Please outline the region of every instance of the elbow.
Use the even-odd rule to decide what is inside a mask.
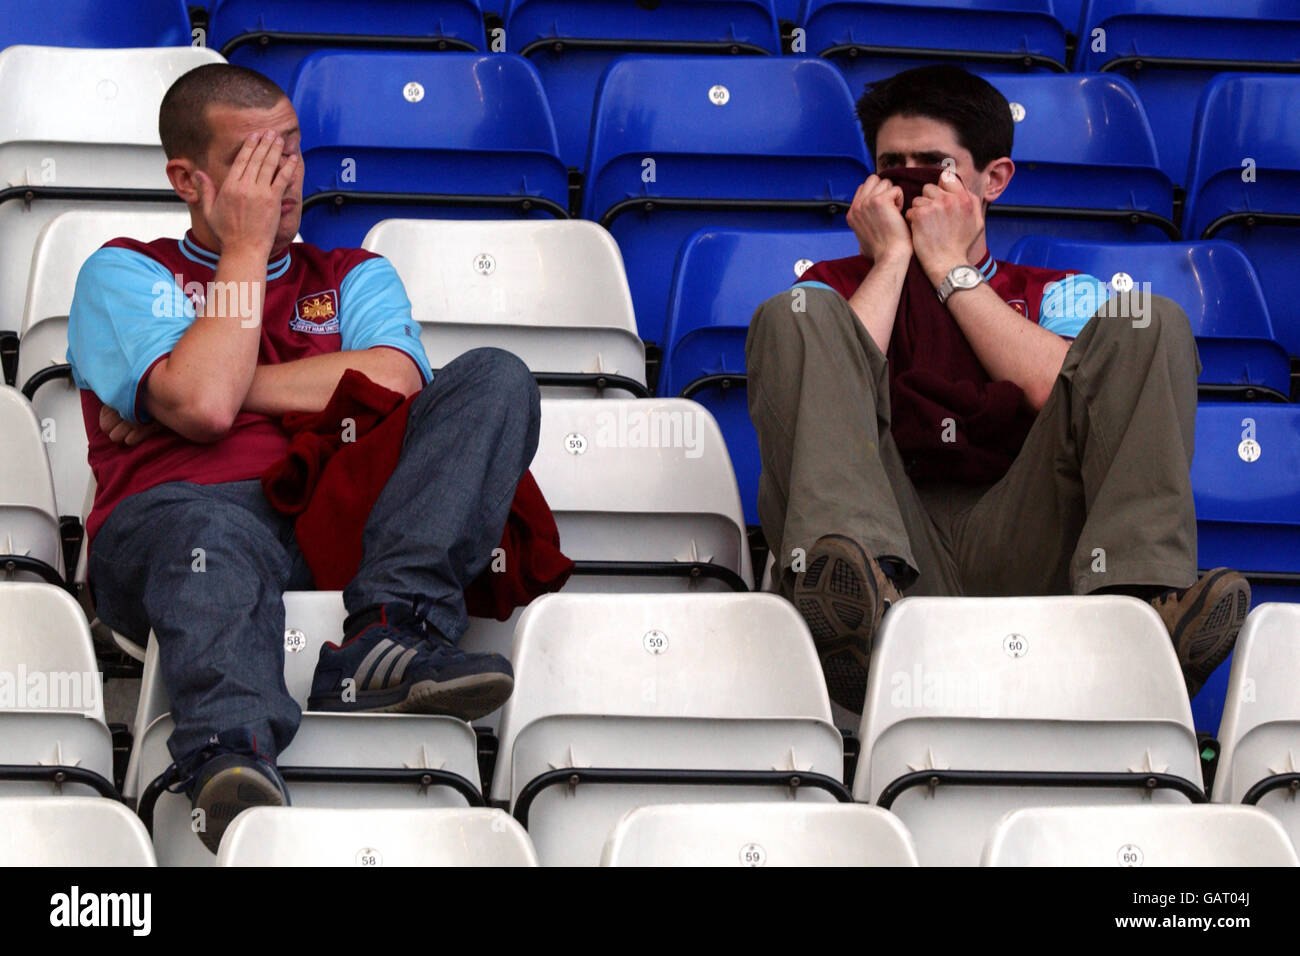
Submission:
[[[1026,403],[1036,415],[1046,404],[1050,396],[1054,382],[1035,382],[1027,385],[1023,390]]]
[[[386,369],[379,384],[384,387],[400,394],[405,398],[417,393],[423,388],[423,377],[410,361],[403,358],[402,365],[392,368]]]
[[[221,440],[231,431],[238,410],[233,410],[211,403],[197,403],[177,413],[173,429],[187,439],[198,443],[211,444]]]

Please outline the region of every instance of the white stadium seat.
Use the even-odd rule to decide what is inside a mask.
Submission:
[[[731,589],[731,581],[752,589],[754,580],[743,515],[731,461],[716,421],[704,407],[684,399],[543,399],[538,451],[530,467],[557,520],[563,551],[576,561],[711,564],[726,577],[678,574],[666,583],[652,570],[630,567],[616,577],[618,590]]]
[[[601,866],[918,866],[910,835],[895,816],[878,808],[855,804],[762,804],[713,804],[644,806],[629,811],[612,831],[604,847]]]
[[[1203,801],[1199,753],[1185,686],[1167,630],[1150,604],[1125,596],[1009,598],[905,598],[887,611],[873,648],[860,733],[861,752],[854,781],[854,798],[892,809],[912,833],[922,865],[977,865],[987,832],[1006,813],[1021,806]],[[1051,781],[1007,774],[1068,775]]]
[[[200,47],[140,49],[78,49],[15,45],[0,52],[0,187],[30,187],[35,201],[24,201],[28,189],[20,189],[0,205],[0,329],[16,330],[21,317],[34,245],[42,227],[54,215],[88,201],[84,194],[55,196],[45,190],[101,188],[170,191],[158,129],[158,109],[165,91],[180,75],[202,64],[225,62],[218,52]],[[180,204],[157,201],[152,207],[133,200],[109,207],[125,211],[148,208],[179,209]],[[117,199],[97,198],[90,201],[119,203]]]
[[[164,236],[182,236],[189,227],[189,213],[180,205],[175,210],[82,208],[57,214],[41,230],[32,254],[25,306],[22,315],[16,385],[23,389],[39,371],[55,366],[67,367],[67,320],[78,274],[86,259],[108,240],[122,236],[148,241]],[[45,444],[55,484],[56,505],[60,516],[78,516],[91,473],[87,464],[87,440],[79,391],[68,376],[44,383],[29,394],[38,419],[52,432]]]
[[[539,447],[530,468],[554,515],[560,535],[561,550],[578,564],[564,592],[613,592],[728,591],[753,587],[753,573],[742,507],[731,462],[715,419],[700,405],[683,399],[542,399]],[[518,612],[506,622],[474,618],[460,645],[469,651],[510,654]],[[477,723],[495,728],[498,712]]]
[[[639,337],[621,254],[610,233],[591,221],[496,221],[384,220],[372,227],[361,245],[388,258],[403,280],[431,364],[436,370],[472,347],[495,346],[514,352],[536,373],[583,374],[598,373],[629,378],[645,388],[644,346]],[[572,387],[554,387],[543,382],[544,396],[583,395]],[[598,393],[605,397],[629,396],[628,390],[611,388]]]
[[[1219,738],[1221,748],[1213,785],[1213,800],[1218,803],[1253,802],[1279,819],[1295,844],[1300,847],[1300,805],[1296,795],[1300,785],[1300,604],[1264,603],[1252,610],[1235,646]]]
[[[469,802],[465,794],[446,782],[453,776],[456,783],[477,793],[481,788],[477,760],[477,737],[468,723],[451,717],[398,714],[344,714],[307,712],[291,745],[278,758],[294,806],[342,808],[463,807]],[[285,595],[286,625],[285,681],[290,694],[305,708],[321,643],[340,640],[341,600],[340,592],[291,592]],[[150,636],[137,720],[136,746],[128,772],[128,796],[139,794],[142,819],[149,817],[150,782],[160,777],[173,761],[165,743],[173,727],[158,669],[156,640]],[[182,794],[158,794],[152,817],[152,834],[160,865],[211,865],[216,861],[191,831],[189,800]],[[331,772],[387,770],[403,782],[323,782],[298,779],[289,768],[326,768]]]
[[[0,867],[54,866],[65,867],[150,867],[156,865],[148,834],[134,813],[117,801],[109,799],[70,796],[66,797],[0,797]]]
[[[10,769],[0,776],[0,793],[23,795],[114,795],[112,740],[105,718],[102,683],[86,618],[77,602],[64,589],[43,583],[0,582],[0,764]],[[51,779],[57,766],[60,778]],[[14,780],[20,774],[32,779]]]
[[[274,866],[361,867],[390,866],[470,867],[537,866],[537,858],[525,830],[502,810],[482,808],[452,809],[373,809],[361,810],[257,807],[243,813],[226,829],[217,859],[217,866]]]
[[[787,601],[764,594],[559,594],[538,597],[520,616],[514,646],[515,690],[503,709],[492,798],[526,824],[543,865],[597,865],[607,835],[628,808],[650,803],[835,801],[843,771],[843,740],[831,721],[824,679],[807,627]],[[762,772],[763,777],[737,777],[735,771]]]
[[[1294,847],[1276,819],[1255,808],[1199,805],[1169,806],[1040,807],[1017,810],[1006,815],[989,836],[981,861],[984,866],[1193,867],[1300,866]]]
[[[5,451],[0,456],[0,579],[62,581],[64,573],[60,527],[55,502],[53,481],[45,451],[41,427],[29,402],[15,389],[0,385],[0,447]],[[5,556],[39,562],[24,568],[6,566]]]

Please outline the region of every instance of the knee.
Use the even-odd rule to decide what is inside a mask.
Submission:
[[[540,391],[533,374],[524,361],[514,353],[498,348],[485,347],[472,350],[469,355],[474,356],[484,381],[490,384],[490,389],[501,397],[501,403],[505,408],[523,414],[528,422],[534,426],[540,420]]]
[[[815,328],[820,335],[842,323],[843,329],[851,331],[854,318],[846,302],[838,293],[825,289],[795,286],[771,297],[758,307],[751,319],[747,343],[747,357],[761,364],[763,353],[788,354],[791,347],[797,348]]]
[[[496,347],[479,347],[464,353],[445,366],[425,392],[428,397],[421,410],[419,403],[411,409],[414,417],[451,399],[455,403],[465,402],[476,409],[475,414],[485,421],[495,419],[505,423],[518,421],[526,431],[536,432],[540,421],[540,392],[532,373],[522,359],[511,352]],[[460,398],[450,398],[458,392]]]
[[[1126,349],[1138,352],[1154,353],[1158,350],[1195,352],[1195,343],[1189,320],[1181,307],[1172,299],[1135,290],[1109,300],[1090,322],[1096,337],[1121,340]]]
[[[532,373],[522,359],[513,353],[496,347],[480,347],[469,350],[453,360],[437,373],[431,387],[426,387],[426,393],[441,392],[449,388],[470,386],[474,395],[484,397],[491,396],[507,407],[531,410],[535,413],[539,405],[540,394]]]

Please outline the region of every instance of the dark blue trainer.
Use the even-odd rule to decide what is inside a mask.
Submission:
[[[417,605],[390,602],[352,615],[345,624],[346,639],[339,645],[326,642],[321,648],[307,709],[313,711],[348,712],[397,712],[451,715],[469,721],[491,713],[503,704],[513,689],[513,671],[508,660],[500,655],[462,652],[429,624]]]
[[[211,852],[216,853],[226,828],[243,810],[258,806],[286,806],[290,804],[287,788],[272,760],[257,752],[255,737],[244,728],[213,735],[202,749],[182,763],[173,764],[169,771],[176,778],[167,788],[173,792],[183,792],[190,796],[193,811],[192,824],[198,837]]]

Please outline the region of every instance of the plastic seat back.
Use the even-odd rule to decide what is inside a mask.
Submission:
[[[770,0],[662,0],[653,4],[608,3],[603,0],[506,0],[504,16],[506,48],[527,57],[538,69],[557,123],[561,156],[566,166],[581,168],[587,155],[594,95],[604,69],[620,55],[631,52],[672,52],[680,54],[781,54],[780,37]]]
[[[1211,0],[1091,0],[1085,4],[1075,69],[1124,75],[1135,83],[1146,106],[1159,146],[1162,167],[1173,182],[1187,186],[1188,155],[1199,99],[1207,83],[1222,71],[1300,69],[1300,8],[1284,0],[1241,0],[1228,5]]]
[[[1285,349],[1277,341],[1254,267],[1239,247],[1224,241],[1169,243],[1108,243],[1066,240],[1038,236],[1021,239],[1010,253],[1011,261],[1026,265],[1083,272],[1107,282],[1132,283],[1139,288],[1150,282],[1150,293],[1171,298],[1185,310],[1195,335],[1202,366],[1201,385],[1263,386],[1284,399],[1290,394],[1290,361]]]
[[[683,245],[674,274],[659,391],[664,396],[683,395],[703,404],[714,415],[722,429],[736,473],[748,525],[757,525],[757,485],[761,467],[756,435],[750,416],[743,381],[726,376],[745,376],[745,343],[752,314],[765,299],[792,285],[812,263],[858,254],[858,244],[850,230],[782,231],[705,229],[695,232]]]
[[[912,833],[922,865],[975,865],[987,832],[1008,811],[1024,806],[1181,803],[1202,795],[1199,753],[1183,679],[1167,630],[1151,606],[1134,598],[1113,596],[1009,598],[906,598],[889,609],[875,638],[860,733],[861,751],[854,782],[854,798],[890,808]],[[1125,785],[1083,786],[1094,774],[1130,774]],[[1165,775],[1167,786],[1148,789],[1152,775]]]
[[[1295,799],[1292,781],[1300,770],[1300,703],[1294,690],[1300,675],[1300,609],[1294,604],[1268,603],[1255,606],[1242,630],[1235,648],[1222,722],[1218,733],[1221,749],[1214,780],[1213,798],[1217,804],[1250,802],[1273,815],[1283,824],[1292,841],[1300,845],[1300,808]]]
[[[1173,221],[1173,185],[1161,170],[1148,119],[1134,86],[1122,77],[1107,76],[999,74],[986,77],[1008,100],[1015,121],[1012,154],[1017,169],[1006,191],[988,209],[988,243],[996,258],[1005,258],[1014,241],[1023,235],[1048,234],[1061,238],[1118,241],[1159,241],[1179,236]]]
[[[625,56],[609,67],[598,92],[582,215],[608,227],[623,252],[642,339],[662,344],[673,267],[684,240],[701,227],[820,229],[842,226],[846,205],[868,174],[864,143],[846,84],[831,65],[821,60],[796,58]]]
[[[292,100],[301,124],[305,175],[302,232],[306,240],[323,248],[358,247],[373,224],[389,218],[566,218],[568,205],[568,176],[557,155],[554,126],[537,73],[524,59],[508,54],[372,52],[344,53],[320,52],[305,58],[293,82]]]
[[[1193,137],[1183,229],[1190,238],[1221,238],[1240,244],[1255,266],[1280,339],[1292,355],[1300,354],[1300,314],[1290,290],[1296,257],[1300,249],[1300,129],[1296,124],[1295,104],[1300,96],[1300,75],[1227,74],[1210,82],[1201,101]]]
[[[328,50],[397,48],[435,51],[484,49],[483,15],[478,0],[380,0],[359,5],[348,0],[213,0],[209,14],[208,45],[221,51],[231,62],[260,72],[287,90],[302,59],[314,52]]]

